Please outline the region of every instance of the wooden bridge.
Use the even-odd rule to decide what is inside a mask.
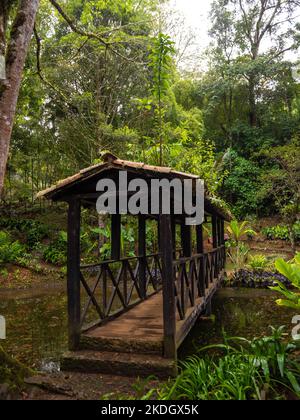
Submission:
[[[228,214],[215,205],[209,198],[205,197],[205,223],[210,225],[212,236],[212,245],[204,240],[203,224],[193,229],[185,224],[185,215],[138,215],[138,257],[121,258],[121,214],[111,215],[111,260],[89,265],[81,265],[80,246],[80,215],[82,206],[90,208],[96,205],[96,184],[100,179],[107,178],[116,180],[116,176],[120,170],[127,171],[129,177],[141,177],[148,182],[155,177],[171,179],[198,179],[194,176],[177,172],[169,168],[159,168],[133,162],[122,161],[108,154],[104,163],[87,169],[43,192],[38,195],[58,201],[65,201],[69,203],[68,226],[68,290],[69,344],[70,352],[64,356],[61,369],[138,376],[153,375],[164,377],[176,374],[177,351],[201,314],[210,310],[211,301],[223,278],[226,257],[224,237],[224,220],[231,218]],[[152,254],[147,253],[146,234],[147,220],[156,221],[158,230],[158,248],[156,253]],[[180,231],[181,249],[176,249],[177,227]]]

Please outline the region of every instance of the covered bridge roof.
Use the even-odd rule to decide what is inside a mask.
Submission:
[[[170,167],[164,167],[148,165],[141,162],[134,162],[120,159],[110,153],[105,153],[102,157],[103,162],[86,168],[75,174],[63,180],[58,181],[56,184],[38,193],[36,198],[44,198],[56,201],[65,201],[66,196],[71,192],[72,188],[95,178],[100,179],[98,175],[111,170],[127,170],[148,178],[150,177],[158,176],[171,179],[175,178],[188,179],[201,179],[197,175],[181,172],[174,170]],[[225,219],[229,221],[232,217],[229,211],[221,207],[217,200],[211,197],[207,194],[205,199],[206,203],[205,204],[210,212],[214,212]]]

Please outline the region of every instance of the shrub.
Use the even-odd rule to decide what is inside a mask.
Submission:
[[[268,269],[271,265],[270,261],[268,260],[266,256],[262,255],[252,255],[251,257],[250,255],[250,260],[248,264],[248,265],[252,270],[257,271],[262,271]]]
[[[49,234],[49,227],[42,223],[35,220],[29,219],[18,219],[2,218],[0,224],[1,227],[11,230],[16,230],[22,233],[26,236],[26,242],[27,246],[31,249],[36,247],[39,242],[46,238]]]
[[[66,263],[67,259],[67,233],[63,231],[60,231],[58,237],[45,248],[43,256],[45,261],[56,265],[63,265]]]
[[[249,341],[243,338],[225,338],[224,344],[208,346],[200,350],[200,352],[213,350],[213,354],[202,357],[192,357],[182,364],[182,372],[175,381],[170,381],[161,389],[156,391],[161,400],[173,399],[178,400],[184,399],[189,400],[257,400],[268,397],[274,399],[283,398],[282,389],[285,388],[288,392],[292,391],[296,397],[300,397],[300,366],[290,357],[297,349],[296,344],[284,342],[283,327],[276,329],[272,328],[272,335],[267,337],[259,338]]]
[[[233,287],[258,288],[269,288],[267,287],[275,286],[280,282],[286,286],[286,287],[290,287],[291,285],[290,281],[286,277],[279,273],[269,271],[261,270],[256,271],[247,269],[241,269],[234,274],[229,284]]]
[[[267,239],[272,240],[281,240],[288,241],[290,240],[290,236],[288,227],[284,225],[276,225],[278,226],[269,227],[262,229],[262,233]],[[295,239],[296,241],[300,241],[300,224],[298,221],[294,226],[293,231],[294,229]]]
[[[277,286],[271,288],[272,290],[277,291],[284,295],[285,299],[281,299],[277,300],[277,305],[282,306],[289,307],[300,311],[300,253],[298,253],[294,259],[294,261],[289,263],[286,262],[282,259],[278,259],[275,264],[277,270],[289,280],[291,284],[297,291],[292,291],[288,290],[283,282],[277,280]]]
[[[8,263],[17,262],[19,258],[23,258],[26,254],[26,250],[24,245],[23,245],[18,241],[12,241],[8,233],[4,232],[5,231],[0,231],[0,263]]]

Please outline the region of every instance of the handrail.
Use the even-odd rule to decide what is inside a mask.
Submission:
[[[204,256],[212,254],[220,250],[225,248],[225,245],[222,245],[222,246],[215,248],[209,251],[207,251],[201,254],[195,254],[190,257],[184,257],[173,261],[173,265],[177,265],[181,263],[182,264],[188,262],[193,261],[196,259],[201,258]]]
[[[81,269],[95,268],[100,267],[104,265],[116,263],[121,262],[132,261],[141,259],[146,258],[160,257],[161,255],[161,253],[155,253],[153,254],[148,254],[144,256],[124,257],[119,259],[113,260],[108,260],[102,261],[98,263],[81,265],[80,268]]]

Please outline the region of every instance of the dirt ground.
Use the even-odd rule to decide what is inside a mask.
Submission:
[[[123,399],[140,399],[150,390],[155,388],[159,385],[159,381],[153,380],[137,379],[130,377],[123,377],[110,375],[96,374],[68,373],[57,373],[50,376],[38,376],[27,379],[28,390],[22,394],[22,399],[29,400],[89,400],[112,399],[120,398]]]

